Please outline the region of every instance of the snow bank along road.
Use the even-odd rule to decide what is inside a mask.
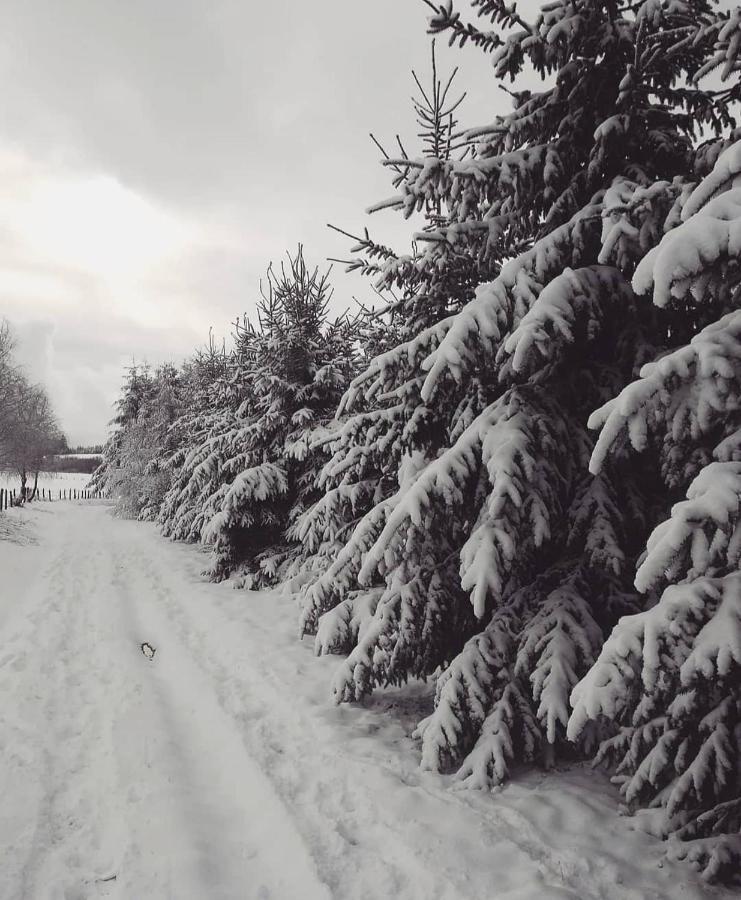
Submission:
[[[378,900],[382,898],[540,900],[549,898],[659,900],[732,896],[700,884],[688,869],[665,861],[663,845],[638,830],[633,819],[616,817],[613,789],[578,767],[548,775],[535,772],[492,796],[451,791],[448,779],[420,773],[410,731],[430,693],[425,685],[380,694],[363,705],[335,708],[329,704],[327,688],[334,660],[313,658],[310,642],[295,640],[296,613],[292,600],[203,583],[198,574],[204,559],[195,548],[169,544],[151,526],[113,519],[105,505],[48,504],[7,514],[0,538],[0,900],[86,900],[105,897],[126,900],[321,900]],[[144,640],[157,649],[151,662],[140,651]]]

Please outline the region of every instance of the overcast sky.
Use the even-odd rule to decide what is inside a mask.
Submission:
[[[302,240],[311,261],[348,254],[348,242],[325,227],[328,221],[357,232],[367,223],[388,241],[408,237],[410,230],[397,213],[385,212],[368,221],[363,209],[393,192],[367,132],[391,142],[397,130],[413,141],[410,67],[427,76],[429,51],[425,7],[421,0],[270,0],[4,0],[0,50],[0,315],[9,318],[20,339],[22,356],[33,377],[46,383],[71,444],[103,441],[124,366],[132,360],[179,361],[207,339],[209,326],[223,336],[236,316],[253,311],[259,279],[267,263]],[[469,90],[466,124],[485,122],[508,107],[505,94],[495,89],[489,62],[474,48],[452,53],[443,45],[438,56],[461,66],[460,86]],[[369,299],[370,289],[359,276],[345,276],[335,267],[337,306],[348,306],[352,294]]]

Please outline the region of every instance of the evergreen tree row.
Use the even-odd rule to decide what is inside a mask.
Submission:
[[[430,32],[491,55],[495,84],[511,83],[512,112],[483,127],[460,128],[461,98],[432,64],[432,82],[413,101],[422,140],[418,153],[383,154],[396,193],[374,208],[395,208],[417,225],[410,252],[399,254],[365,234],[355,239],[349,267],[365,272],[394,301],[374,314],[328,320],[328,276],[307,267],[301,251],[279,270],[269,268],[257,324],[239,323],[232,352],[209,347],[180,370],[130,371],[97,480],[120,498],[124,513],[157,519],[166,535],[213,546],[212,578],[236,575],[248,588],[279,581],[300,594],[300,632],[315,636],[316,652],[344,654],[331,687],[338,702],[357,700],[376,687],[432,675],[436,683],[434,710],[418,727],[423,766],[481,788],[502,782],[515,764],[592,756],[610,768],[630,809],[651,809],[657,832],[682,839],[677,845],[710,879],[735,877],[741,867],[741,216],[741,133],[736,131],[741,10],[726,11],[707,0],[554,0],[530,22],[501,0],[471,0],[479,25],[445,3],[431,2]],[[542,79],[540,91],[522,89],[520,79],[535,72]]]

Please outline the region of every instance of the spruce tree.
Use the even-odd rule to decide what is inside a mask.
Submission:
[[[91,488],[106,492],[116,500],[116,513],[124,517],[150,519],[156,516],[170,480],[166,461],[175,446],[171,426],[181,413],[183,404],[181,375],[172,364],[163,364],[152,373],[148,366],[132,365],[127,372],[115,416],[111,423],[114,428],[104,448],[102,463],[92,476]]]
[[[303,597],[302,629],[317,634],[317,652],[351,651],[333,682],[337,700],[356,699],[376,686],[438,671],[434,712],[419,728],[424,766],[436,770],[453,767],[469,785],[502,781],[512,763],[573,752],[565,740],[571,691],[598,657],[603,641],[620,614],[638,610],[641,600],[630,584],[635,559],[664,499],[650,465],[614,458],[592,476],[587,468],[594,444],[586,424],[590,413],[620,391],[646,362],[695,328],[704,315],[645,304],[631,282],[636,265],[674,219],[696,173],[719,150],[717,141],[698,146],[700,126],[719,135],[730,131],[735,90],[702,90],[696,82],[721,56],[735,54],[732,20],[707,3],[554,2],[530,24],[503,3],[483,0],[472,5],[499,28],[492,32],[464,23],[449,3],[433,7],[431,30],[491,51],[496,78],[516,78],[528,63],[545,79],[543,91],[513,91],[514,112],[468,134],[479,141],[467,159],[389,159],[401,171],[396,198],[384,204],[408,212],[440,199],[448,213],[435,231],[436,282],[445,285],[447,258],[455,259],[461,233],[483,234],[494,281],[474,270],[475,297],[443,319],[434,307],[429,324],[374,360],[354,382],[342,403],[344,425],[323,477],[334,489],[304,521],[307,540],[342,534],[342,545]],[[576,735],[582,752],[599,736],[599,728],[584,728]],[[410,278],[409,294],[425,290]]]
[[[439,71],[433,39],[429,82],[425,84],[413,69],[412,75],[416,91],[411,100],[419,142],[419,153],[411,158],[404,143],[397,133],[395,140],[399,153],[389,153],[375,136],[370,136],[382,154],[382,163],[392,174],[392,187],[399,192],[369,208],[370,214],[389,208],[397,210],[407,219],[419,224],[409,252],[399,252],[374,240],[366,228],[361,238],[334,228],[354,240],[353,259],[346,261],[348,271],[358,271],[373,279],[377,292],[399,292],[387,309],[395,331],[403,338],[410,338],[459,309],[470,299],[477,284],[496,273],[499,261],[500,237],[497,223],[485,220],[486,208],[472,195],[457,196],[450,188],[449,167],[461,163],[471,155],[473,139],[459,129],[458,115],[467,94],[456,92],[457,67],[444,76]],[[408,191],[410,167],[421,190]]]
[[[161,462],[170,474],[170,485],[161,503],[157,519],[163,533],[174,539],[192,542],[200,541],[202,531],[208,520],[207,501],[218,485],[209,475],[209,470],[201,469],[197,478],[192,477],[201,460],[208,458],[211,438],[221,433],[244,400],[245,392],[244,385],[235,376],[237,365],[235,354],[223,345],[219,349],[210,334],[208,344],[197,351],[184,367],[184,398],[182,414],[170,428],[175,450]]]
[[[593,414],[590,425],[602,430],[591,460],[591,470],[599,474],[614,456],[630,459],[633,450],[654,460],[669,498],[686,492],[652,532],[636,573],[635,586],[647,597],[646,611],[621,619],[606,642],[595,665],[574,690],[570,733],[575,739],[591,720],[609,720],[619,727],[602,745],[597,759],[615,768],[623,796],[632,808],[651,806],[660,810],[659,828],[690,843],[678,847],[678,855],[690,857],[709,879],[738,875],[741,865],[741,489],[741,141],[725,148],[706,177],[682,191],[659,243],[641,261],[632,279],[637,293],[650,295],[658,307],[678,310],[690,324],[690,342],[643,366],[637,380]],[[731,21],[720,37],[732,36]]]
[[[439,74],[433,41],[430,82],[425,86],[413,71],[417,92],[412,102],[420,140],[419,157],[411,157],[398,137],[400,155],[392,158],[376,140],[399,194],[371,208],[374,212],[389,206],[420,222],[409,253],[397,253],[366,236],[352,248],[357,255],[347,266],[372,278],[377,292],[394,291],[394,300],[375,314],[385,323],[365,346],[376,346],[377,353],[343,398],[333,428],[319,439],[330,455],[318,476],[322,497],[299,521],[297,532],[306,549],[308,586],[303,599],[302,632],[317,632],[317,652],[350,651],[367,621],[377,612],[378,627],[366,634],[367,641],[386,640],[377,628],[393,637],[388,660],[377,656],[383,682],[400,682],[411,673],[424,675],[449,656],[461,632],[469,632],[473,618],[456,578],[455,537],[418,533],[424,565],[415,558],[408,569],[400,569],[394,583],[380,576],[361,586],[346,559],[376,536],[389,501],[428,459],[436,457],[449,425],[449,406],[458,406],[461,424],[483,396],[475,385],[453,386],[445,402],[429,405],[419,401],[420,376],[383,381],[376,366],[396,356],[399,342],[412,337],[408,371],[412,373],[412,356],[425,352],[425,345],[413,346],[414,337],[461,308],[473,295],[474,285],[498,271],[496,244],[490,242],[481,207],[451,193],[446,177],[447,163],[466,161],[473,144],[458,130],[456,117],[465,95],[453,93],[456,69],[446,76]],[[427,168],[426,190],[415,197],[405,194],[410,169],[418,163]],[[373,687],[374,677],[358,670],[364,689],[339,688],[341,697],[350,700]],[[421,640],[427,646],[424,653],[417,652]],[[455,233],[455,241],[444,238],[446,232]]]
[[[145,403],[151,388],[151,374],[148,366],[133,363],[126,371],[120,395],[115,405],[115,415],[109,424],[112,428],[103,450],[101,464],[92,475],[90,483],[91,488],[116,497],[121,484],[120,477],[126,472],[124,440],[127,434],[134,424]]]
[[[314,453],[307,435],[331,417],[351,375],[355,355],[353,322],[345,315],[332,322],[327,316],[331,293],[328,273],[307,267],[301,246],[279,269],[269,266],[263,286],[256,327],[247,318],[236,325],[234,356],[225,399],[193,441],[172,460],[178,471],[159,516],[164,532],[174,537],[201,540],[214,548],[209,575],[217,581],[242,570],[247,586],[274,580],[301,550],[291,536],[291,527],[309,503],[316,499]]]

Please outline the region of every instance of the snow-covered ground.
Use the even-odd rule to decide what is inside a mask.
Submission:
[[[431,694],[425,685],[377,694],[362,705],[335,707],[328,703],[328,684],[336,659],[314,659],[310,641],[298,642],[293,602],[272,593],[249,593],[201,581],[202,556],[195,548],[166,543],[151,526],[112,519],[107,503],[37,505],[0,516],[0,895],[8,900],[243,900],[390,900],[551,900],[688,900],[692,898],[731,898],[731,893],[701,885],[688,867],[665,860],[666,846],[639,830],[635,821],[615,815],[616,794],[608,782],[578,766],[550,774],[530,772],[495,794],[452,791],[449,779],[418,771],[418,749],[409,734]],[[151,662],[140,650],[143,641],[156,648]]]

